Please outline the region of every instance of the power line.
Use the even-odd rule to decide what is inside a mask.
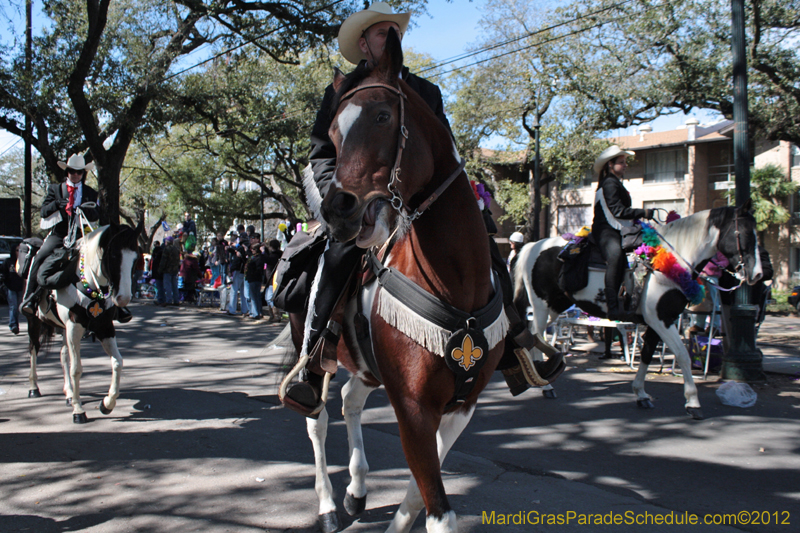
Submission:
[[[247,40],[231,48],[222,51],[200,62],[165,77],[164,81],[171,79],[204,64],[212,61],[265,37],[289,26],[290,22],[286,22],[265,33]],[[344,1],[345,0],[337,0],[307,14],[310,16],[314,15]]]
[[[8,146],[1,154],[0,152],[0,157],[4,156],[7,153],[23,139],[19,136],[15,141]]]
[[[438,64],[420,70],[418,74],[455,62],[510,44],[539,34],[547,32],[562,26],[567,25],[621,6],[634,1],[632,0],[626,0],[590,13],[552,25],[548,27],[530,32],[521,36],[473,51],[448,58]]]
[[[545,44],[591,30],[602,26],[612,21],[606,20],[591,26],[577,29],[565,34],[552,37],[543,41],[539,41],[510,51],[501,53],[484,59],[479,60],[469,64],[457,67],[445,72],[432,74],[430,77],[436,77],[446,75],[479,64],[523,51],[532,48],[539,47]],[[422,72],[436,68],[442,65],[436,65],[420,71]],[[659,6],[653,6],[643,11],[646,12],[650,11]],[[546,31],[550,28],[529,34],[532,35]],[[572,20],[575,21],[580,20],[577,18]],[[621,5],[630,1],[616,5]]]

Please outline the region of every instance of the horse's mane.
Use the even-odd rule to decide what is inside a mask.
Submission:
[[[725,222],[729,220],[732,215],[734,208],[730,207],[720,207],[709,210],[705,210],[683,218],[677,219],[663,226],[659,231],[669,243],[677,249],[697,247],[698,242],[704,242],[709,239],[712,227],[721,228]]]

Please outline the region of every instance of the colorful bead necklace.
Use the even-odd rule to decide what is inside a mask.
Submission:
[[[104,294],[95,290],[91,288],[87,280],[85,273],[85,267],[84,254],[85,253],[81,252],[80,259],[80,279],[83,285],[85,291],[87,295],[96,300],[102,300],[107,299],[110,295],[110,291]]]
[[[702,302],[705,297],[705,288],[697,279],[693,279],[689,271],[680,265],[674,255],[663,247],[660,237],[654,228],[645,221],[641,221],[643,244],[636,249],[634,253],[643,260],[649,262],[654,270],[659,271],[672,281],[676,283],[693,306]]]

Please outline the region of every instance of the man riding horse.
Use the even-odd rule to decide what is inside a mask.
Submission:
[[[94,206],[81,207],[83,214],[90,223],[99,220],[99,211],[97,207],[98,193],[85,182],[88,172],[94,168],[94,162],[86,163],[84,157],[74,153],[66,162],[59,161],[57,165],[65,171],[65,181],[50,185],[41,208],[41,229],[52,228],[30,265],[25,294],[20,308],[21,312],[29,316],[35,315],[38,302],[45,288],[40,286],[37,280],[38,271],[47,258],[57,249],[63,248],[72,223],[80,223],[77,207],[87,204]],[[130,321],[132,317],[128,309],[120,308],[117,314],[117,321],[124,323]]]
[[[320,360],[336,360],[335,354],[341,332],[341,320],[335,313],[337,305],[355,270],[360,266],[365,250],[357,246],[356,239],[344,243],[329,239],[320,264],[320,278],[309,298],[301,356],[310,356],[303,381],[295,384],[288,390],[284,402],[286,406],[306,416],[312,416],[319,411],[324,373]],[[490,240],[493,267],[500,279],[506,311],[511,324],[509,336],[513,351],[507,350],[511,357],[500,364],[513,395],[521,393],[531,385],[544,386],[563,370],[563,357],[537,337],[532,335],[517,314],[512,304],[512,285],[504,261],[493,239]],[[373,68],[382,57],[388,32],[393,28],[402,39],[409,23],[410,13],[394,13],[386,2],[376,2],[368,8],[352,15],[342,24],[338,37],[340,52],[349,62],[357,65],[356,70]],[[330,84],[326,89],[311,135],[310,165],[319,197],[324,198],[330,184],[334,180],[337,161],[335,147],[328,134],[336,107],[335,100],[336,92]],[[441,92],[438,86],[409,72],[408,67],[403,67],[401,77],[426,103],[450,132],[450,126],[445,114]],[[530,351],[535,346],[551,357],[545,362],[533,361]],[[497,231],[487,209],[483,217],[491,233]],[[342,133],[346,135],[347,125],[340,124]]]

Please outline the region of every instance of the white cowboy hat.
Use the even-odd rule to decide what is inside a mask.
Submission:
[[[75,154],[71,155],[66,163],[60,161],[56,164],[62,169],[66,169],[68,168],[78,170],[84,170],[88,172],[94,168],[95,164],[94,162],[86,163],[84,158],[82,155]]]
[[[509,240],[510,242],[521,243],[525,242],[524,241],[524,236],[519,232],[514,232],[510,235]]]
[[[603,151],[595,161],[593,166],[594,174],[598,176],[606,163],[614,159],[620,155],[624,154],[628,156],[634,156],[636,152],[623,150],[618,145],[613,145]]]
[[[394,13],[389,5],[385,2],[375,2],[367,9],[354,13],[344,21],[340,28],[338,36],[339,50],[343,57],[352,64],[357,65],[362,59],[367,59],[359,47],[359,40],[364,32],[371,26],[380,22],[395,22],[400,28],[401,36],[405,33],[409,23],[411,13]]]

